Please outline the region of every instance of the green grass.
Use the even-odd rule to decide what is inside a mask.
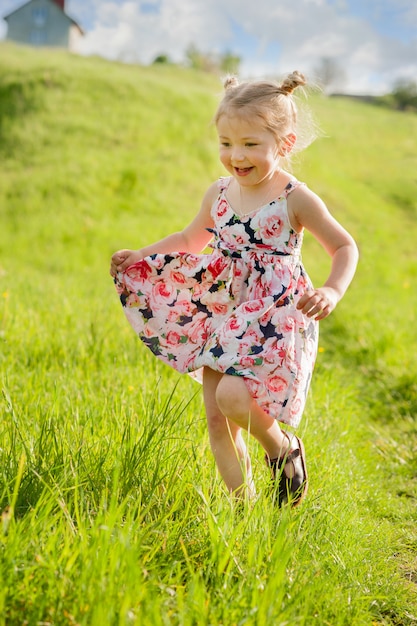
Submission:
[[[0,479],[0,625],[146,625],[403,626],[417,623],[416,508],[417,491],[416,372],[416,150],[417,117],[340,99],[312,98],[311,103],[324,134],[295,164],[295,174],[319,193],[359,242],[362,257],[354,283],[334,314],[321,325],[321,347],[309,401],[300,431],[306,445],[311,483],[306,503],[294,511],[274,509],[267,496],[262,451],[250,441],[259,496],[253,507],[235,511],[216,472],[208,442],[200,386],[158,363],[128,329],[108,274],[110,254],[119,247],[138,247],[185,224],[194,215],[206,186],[221,173],[211,120],[221,88],[216,78],[174,67],[136,67],[1,44],[0,51],[0,366],[1,370]],[[317,284],[328,271],[328,260],[311,238],[306,237],[304,261]]]

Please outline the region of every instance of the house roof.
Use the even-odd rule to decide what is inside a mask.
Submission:
[[[80,30],[81,34],[85,34],[82,28],[78,22],[72,18],[62,9],[58,3],[54,2],[54,0],[50,0],[56,5],[58,9],[60,9],[71,22]],[[28,0],[12,11],[7,14],[8,15],[3,16],[3,19],[7,21],[8,18],[12,15],[18,12],[25,6],[30,3],[34,0]]]

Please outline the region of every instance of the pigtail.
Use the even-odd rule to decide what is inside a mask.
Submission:
[[[226,76],[223,82],[223,84],[225,91],[237,87],[239,84],[238,78],[234,75],[229,75],[227,76]]]
[[[286,79],[284,79],[279,88],[280,93],[286,95],[290,95],[297,87],[305,85],[307,82],[303,74],[302,75],[299,71],[295,71],[288,75]]]

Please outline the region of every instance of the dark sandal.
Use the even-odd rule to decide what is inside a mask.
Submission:
[[[305,453],[302,441],[294,435],[291,437],[284,431],[281,432],[288,438],[292,449],[281,457],[270,459],[268,455],[265,455],[265,460],[271,471],[271,475],[275,484],[278,479],[278,505],[281,506],[288,503],[294,508],[299,505],[307,493],[308,485],[308,479],[305,460]]]

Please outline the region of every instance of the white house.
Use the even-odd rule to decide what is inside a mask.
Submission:
[[[8,26],[7,39],[21,43],[36,46],[49,46],[65,48],[75,50],[78,39],[84,35],[81,26],[65,12],[65,0],[30,0],[3,17]]]

